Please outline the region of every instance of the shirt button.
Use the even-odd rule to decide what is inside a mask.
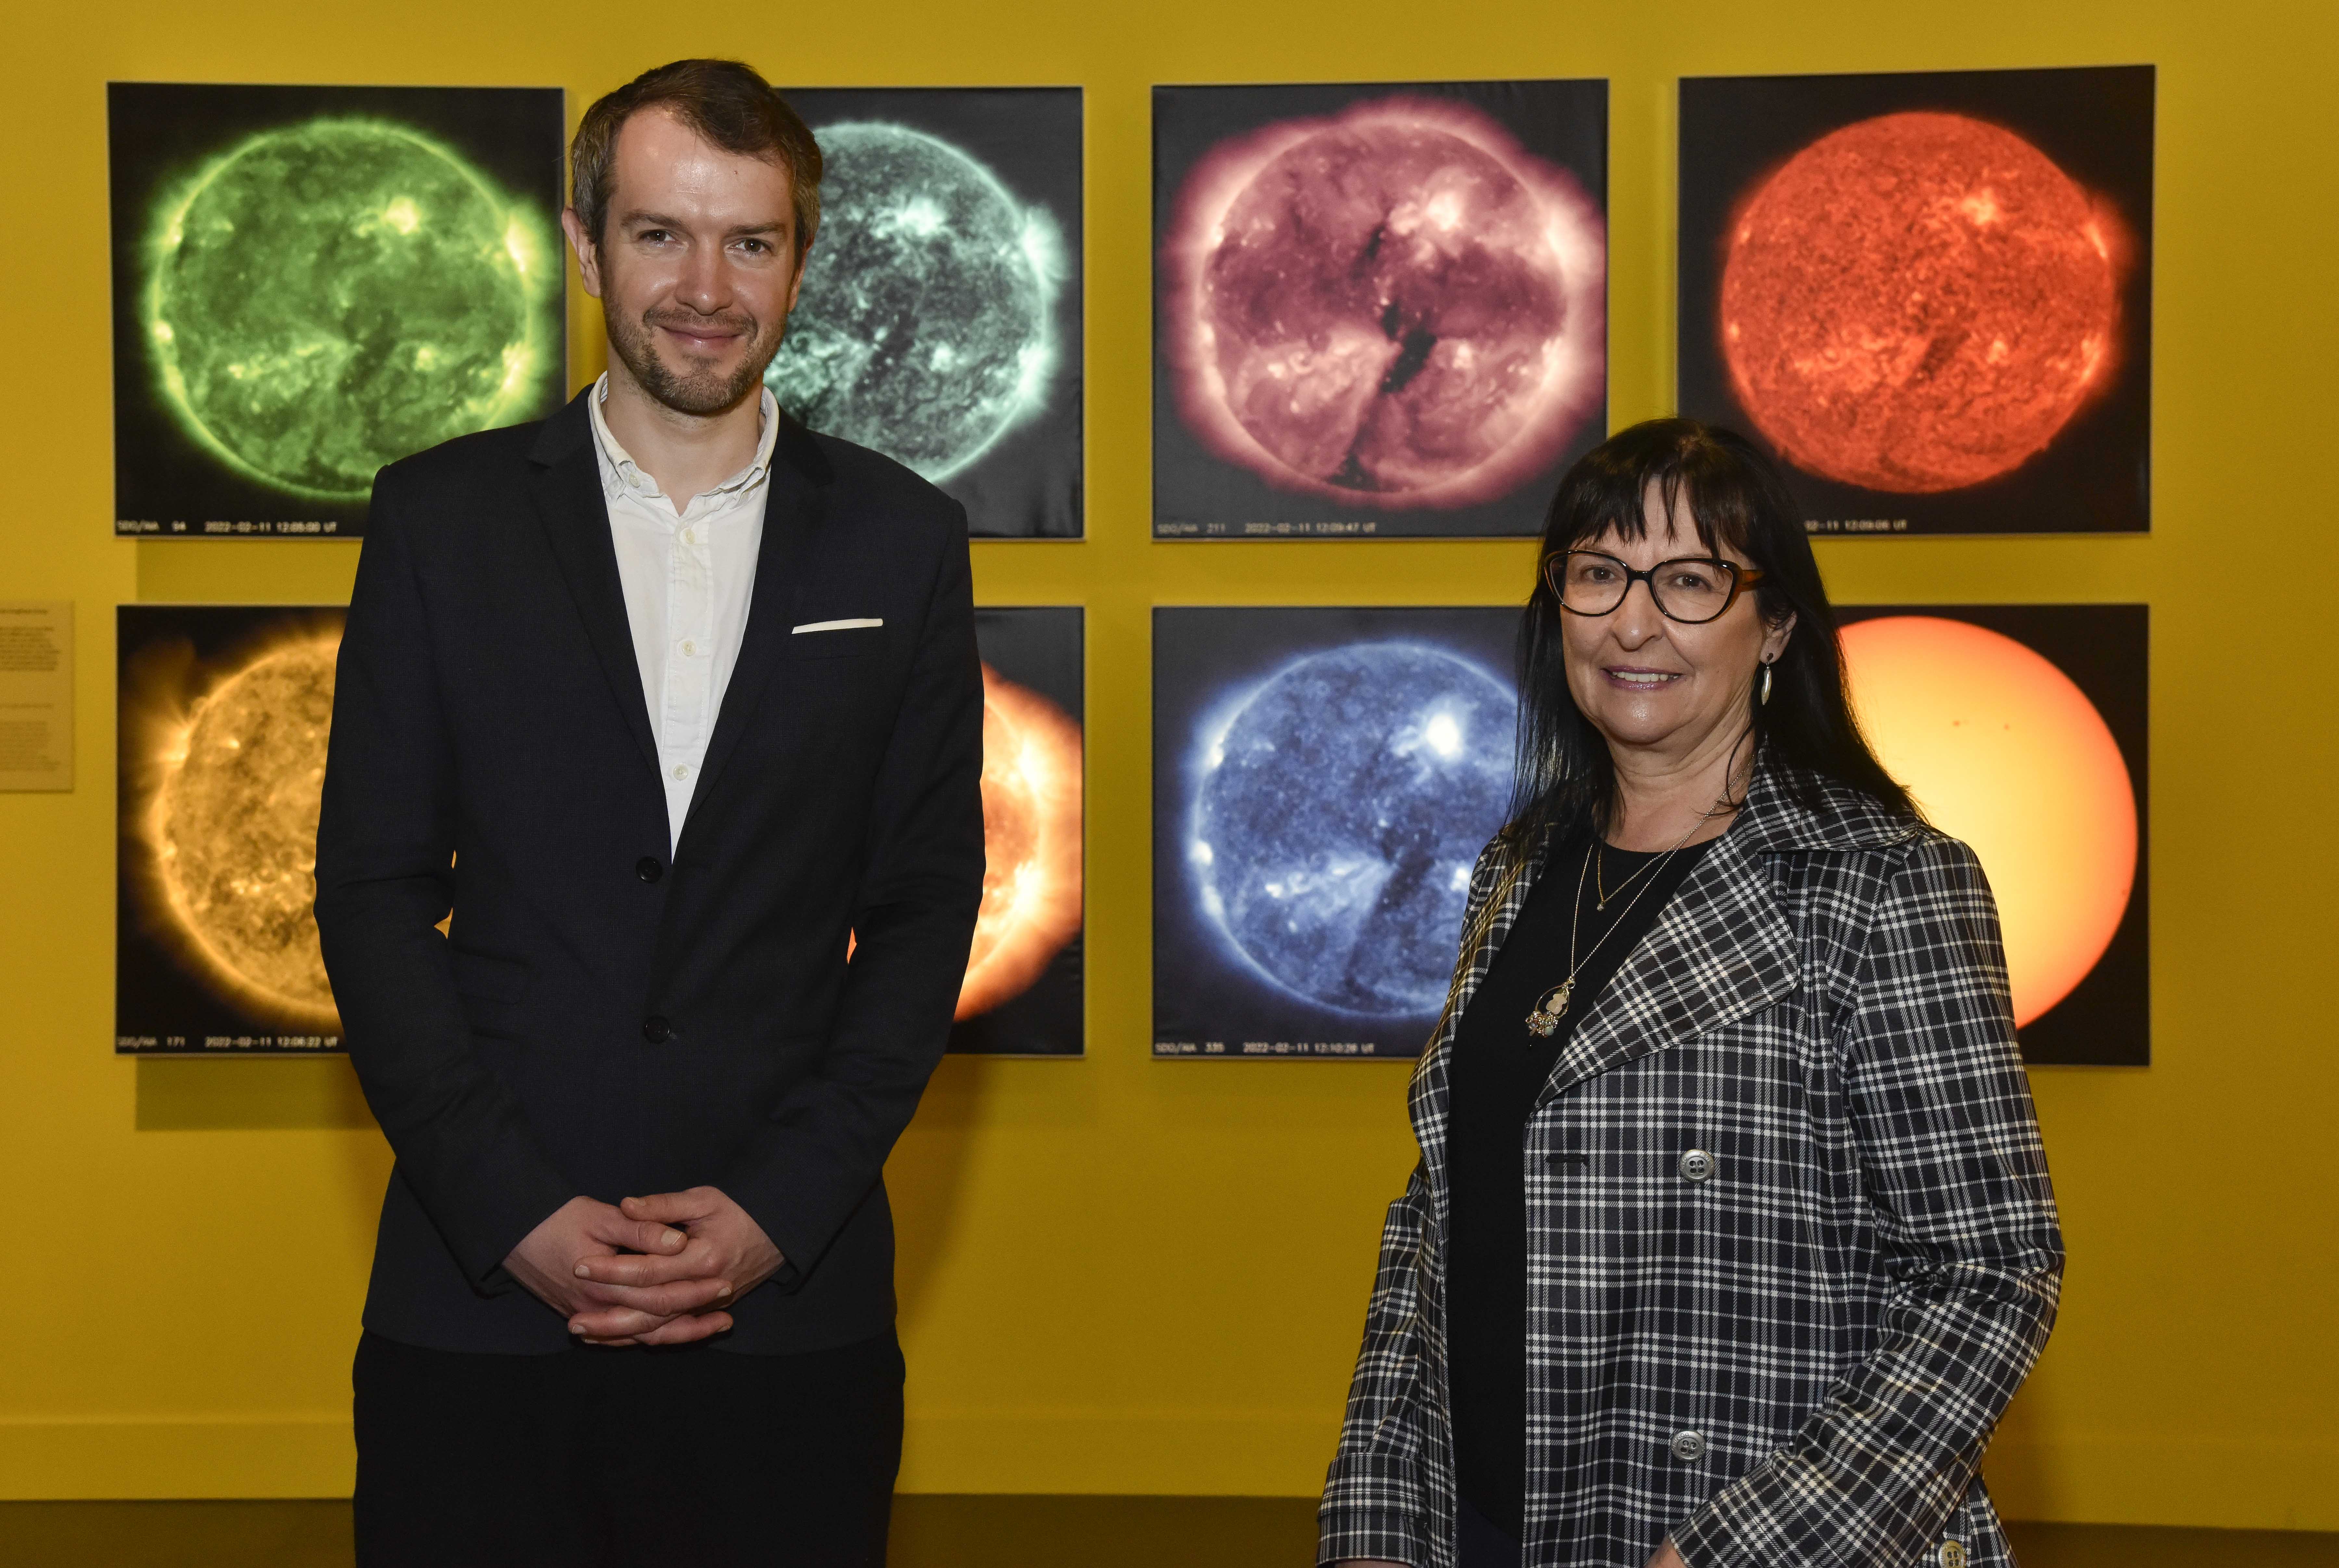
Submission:
[[[695,545],[697,541],[695,528],[686,528],[681,532],[680,538],[681,542],[686,545]]]
[[[674,1032],[668,1020],[662,1015],[650,1015],[644,1020],[642,1025],[642,1034],[646,1042],[654,1045],[667,1043],[673,1037]]]
[[[646,856],[637,861],[635,869],[637,876],[645,883],[656,883],[662,878],[664,867],[656,857]]]
[[[1685,1463],[1694,1463],[1702,1460],[1706,1452],[1706,1441],[1698,1431],[1685,1429],[1674,1435],[1670,1443],[1671,1451],[1676,1458]]]
[[[1679,1173],[1685,1179],[1693,1183],[1702,1183],[1713,1176],[1716,1167],[1714,1158],[1704,1150],[1693,1149],[1683,1153],[1679,1163]]]
[[[678,781],[688,779],[690,770],[687,764],[676,764],[672,770],[672,776]]]
[[[681,645],[682,652],[686,656],[695,656],[696,652],[695,641],[686,640]]]

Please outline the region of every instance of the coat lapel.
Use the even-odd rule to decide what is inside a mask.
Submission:
[[[1574,1085],[1656,1050],[1692,1040],[1760,1011],[1793,990],[1799,972],[1793,933],[1777,902],[1761,860],[1747,848],[1746,836],[1734,830],[1716,841],[1577,1025],[1537,1100],[1537,1109]]]
[[[1448,1104],[1450,1052],[1463,1016],[1487,973],[1537,880],[1550,846],[1546,836],[1516,861],[1481,862],[1480,873],[1493,877],[1493,886],[1484,904],[1472,909],[1467,918],[1446,1004],[1410,1082],[1408,1107],[1417,1142],[1430,1169],[1442,1214],[1445,1188],[1442,1172]],[[1489,846],[1488,858],[1498,853],[1496,846]]]
[[[1899,841],[1918,829],[1889,815],[1861,794],[1801,773],[1765,754],[1739,819],[1712,846],[1576,1026],[1537,1100],[1537,1108],[1574,1085],[1653,1051],[1696,1038],[1768,1007],[1794,989],[1801,973],[1793,933],[1778,904],[1763,859],[1773,853],[1850,849]],[[1461,1020],[1538,880],[1552,846],[1545,839],[1515,868],[1499,868],[1486,910],[1466,937],[1446,1009],[1412,1083],[1409,1105],[1417,1139],[1433,1167],[1442,1167],[1451,1050]]]
[[[738,657],[724,694],[693,797],[693,810],[710,797],[787,647],[808,553],[824,520],[828,482],[834,474],[808,434],[784,415],[768,472],[764,523],[746,623]]]
[[[633,644],[585,399],[593,394],[590,387],[547,422],[531,454],[533,491],[539,519],[623,718],[654,775],[658,769],[658,757]]]

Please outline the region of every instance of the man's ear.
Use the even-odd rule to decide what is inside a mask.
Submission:
[[[603,292],[598,270],[597,244],[587,232],[581,219],[574,208],[563,208],[560,218],[563,232],[577,260],[585,290],[591,297],[601,298]]]

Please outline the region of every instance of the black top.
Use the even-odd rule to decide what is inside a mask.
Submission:
[[[1450,1204],[1447,1314],[1451,1408],[1459,1493],[1484,1517],[1515,1539],[1524,1533],[1527,1219],[1522,1137],[1535,1100],[1580,1021],[1696,863],[1706,843],[1665,855],[1599,848],[1597,867],[1585,871],[1593,843],[1579,836],[1555,846],[1459,1026],[1450,1064],[1447,1157]],[[1570,971],[1571,916],[1580,924],[1574,936],[1579,968],[1566,1010],[1552,1034],[1538,1039],[1527,1027],[1527,1017]],[[1604,883],[1610,895],[1604,911],[1597,893]]]

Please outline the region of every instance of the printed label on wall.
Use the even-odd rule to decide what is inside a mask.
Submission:
[[[74,787],[74,609],[70,601],[0,601],[0,792],[68,792]]]

